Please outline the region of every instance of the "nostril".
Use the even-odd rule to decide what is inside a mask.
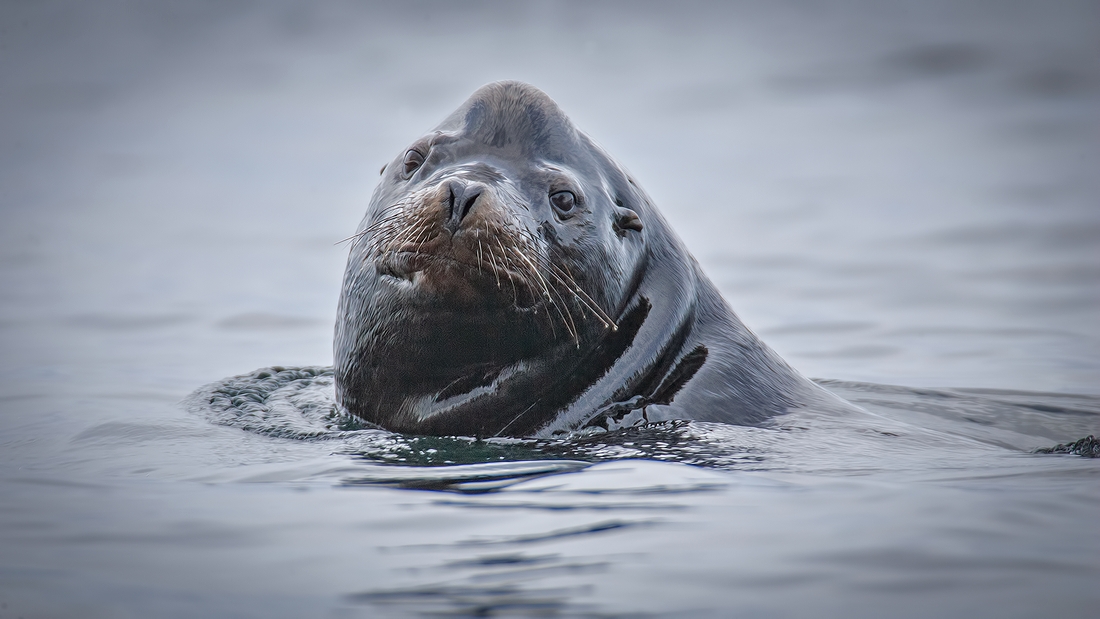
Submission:
[[[471,188],[471,189],[464,198],[458,218],[459,221],[465,218],[482,192],[480,188]]]
[[[483,187],[479,185],[472,185],[456,181],[451,183],[449,187],[450,191],[450,218],[454,224],[460,223],[470,212],[483,190]]]

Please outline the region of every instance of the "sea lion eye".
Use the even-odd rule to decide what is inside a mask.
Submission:
[[[420,152],[414,149],[410,149],[405,155],[403,164],[404,168],[404,174],[407,178],[420,167],[424,164],[425,158]]]
[[[560,191],[550,195],[550,202],[560,213],[565,214],[570,213],[575,208],[576,197],[571,191]]]

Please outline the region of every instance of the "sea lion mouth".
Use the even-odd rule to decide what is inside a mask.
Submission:
[[[484,280],[503,281],[512,280],[517,282],[529,277],[519,270],[512,269],[496,257],[487,253],[480,253],[468,249],[458,250],[452,248],[444,249],[436,245],[431,246],[407,247],[388,250],[377,257],[377,267],[380,274],[396,278],[408,280],[418,273],[429,271],[444,271],[447,276],[460,278],[476,282]]]
[[[377,258],[376,267],[379,274],[403,287],[410,287],[418,293],[432,297],[442,294],[503,307],[510,306],[515,311],[523,313],[538,311],[546,305],[546,299],[538,293],[539,288],[532,280],[531,274],[509,268],[497,258],[482,254],[480,265],[476,256],[471,262],[455,256],[453,252],[441,252],[423,248],[407,248],[387,252]]]
[[[493,307],[518,317],[541,318],[556,339],[558,332],[579,344],[581,334],[578,327],[585,315],[591,315],[607,329],[617,330],[615,322],[581,287],[566,271],[554,265],[548,257],[535,253],[529,258],[519,252],[530,248],[512,247],[506,243],[499,243],[497,252],[489,252],[483,245],[480,252],[464,243],[453,243],[430,243],[391,249],[376,257],[376,267],[379,274],[403,288],[417,306],[421,300],[430,304],[443,297],[470,307]]]
[[[451,267],[460,269],[470,267],[455,260],[436,254],[413,249],[386,252],[378,261],[377,266],[378,272],[382,275],[401,280],[413,282],[418,274],[422,273],[433,267]]]

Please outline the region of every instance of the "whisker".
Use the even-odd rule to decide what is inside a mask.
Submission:
[[[507,267],[513,266],[510,260],[509,264],[505,265],[505,274],[511,286],[513,293],[513,305],[518,308],[519,307],[518,292],[513,278],[512,273],[515,269],[511,269]]]
[[[432,227],[429,222],[425,220],[419,221],[422,231],[411,243],[413,245],[419,245],[435,237],[431,237]],[[425,238],[430,237],[432,238]]]
[[[496,281],[498,289],[501,287],[500,282],[499,275],[500,267],[497,262],[493,254],[491,245],[489,248],[488,257],[490,261],[493,266],[493,271]]]
[[[531,272],[537,277],[543,288],[547,300],[550,300],[547,283],[533,263],[521,252],[516,251],[515,255],[528,264],[531,268]],[[503,251],[506,252],[498,237],[497,241]]]
[[[566,304],[559,294],[559,302],[555,303],[551,293],[552,288],[539,272],[539,270],[531,260],[520,251],[514,249],[513,254],[525,262],[530,267],[529,272],[532,273],[540,284],[544,295],[549,305],[553,307],[560,317],[564,326],[578,345],[579,347],[579,336],[577,330],[567,306],[563,309]],[[553,329],[553,323],[551,319],[551,326]],[[565,312],[569,312],[568,318]]]
[[[497,437],[501,436],[510,426],[518,420],[525,414],[533,408],[537,404],[537,400],[529,406],[515,417],[499,431],[493,436]]]
[[[334,246],[339,245],[352,240],[363,236],[367,234],[368,230],[364,230],[364,231],[356,233],[337,242],[333,243]]]
[[[479,275],[482,271],[482,243],[479,234],[479,230],[475,229],[475,238],[478,244],[478,267]]]
[[[540,255],[540,261],[548,271],[572,293],[583,306],[587,307],[604,326],[614,331],[618,328],[613,319],[580,287],[572,276],[548,258],[544,258]]]
[[[513,248],[513,253],[527,263],[531,268],[531,272],[537,277],[541,284],[549,305],[553,306],[561,319],[563,325],[579,347],[579,332],[573,319],[572,314],[564,299],[558,291],[547,283],[545,279],[541,277],[535,264],[533,263],[517,249]],[[551,293],[559,298],[556,303],[552,297]]]

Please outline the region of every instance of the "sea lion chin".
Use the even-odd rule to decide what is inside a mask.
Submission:
[[[339,304],[334,343],[336,396],[342,410],[386,429],[419,434],[485,436],[550,436],[592,425],[608,428],[667,419],[691,419],[750,424],[830,397],[783,362],[739,321],[640,187],[612,158],[579,131],[549,97],[529,84],[500,81],[481,88],[453,114],[387,164],[351,246]]]

